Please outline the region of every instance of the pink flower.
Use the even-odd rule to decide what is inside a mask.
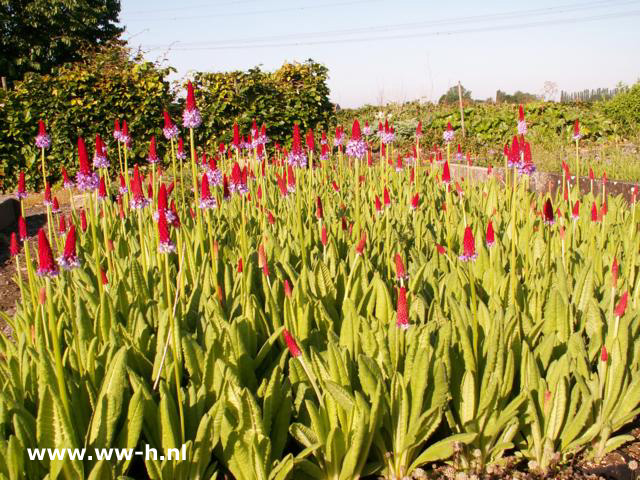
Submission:
[[[472,230],[470,226],[466,226],[463,239],[463,253],[459,257],[460,260],[465,261],[475,260],[477,258],[477,254],[475,250],[475,242]]]
[[[68,232],[66,237],[63,254],[59,257],[58,261],[62,267],[66,270],[70,270],[76,268],[80,266],[80,262],[77,256],[76,247],[76,233],[75,226],[71,224]]]
[[[486,243],[489,248],[493,246],[495,242],[495,238],[494,231],[492,223],[492,221],[489,221],[487,226],[486,235]]]
[[[187,96],[185,109],[183,113],[183,124],[185,128],[197,128],[202,123],[202,119],[199,111],[196,106],[194,91],[191,81],[188,81],[187,88]]]
[[[42,276],[54,276],[59,273],[58,268],[54,259],[50,244],[46,235],[44,228],[41,228],[38,233],[38,253],[39,265],[37,271],[38,274]]]
[[[15,232],[11,232],[10,243],[10,252],[11,256],[15,256],[19,254],[20,252],[20,245],[18,241],[17,236]]]
[[[406,291],[404,287],[398,287],[397,310],[397,326],[402,329],[408,329],[409,325],[409,315],[407,302],[406,295]]]
[[[283,332],[284,337],[286,345],[290,353],[294,358],[299,357],[302,353],[295,340],[289,331],[285,328]]]
[[[624,291],[626,292],[623,294],[615,308],[614,313],[615,316],[619,317],[623,316],[627,307],[628,301],[628,291]]]
[[[396,276],[397,280],[402,281],[400,280],[405,280],[409,277],[408,276],[405,269],[404,263],[402,257],[399,253],[397,253],[394,258],[396,267]]]

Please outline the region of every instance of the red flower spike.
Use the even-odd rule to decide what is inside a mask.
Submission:
[[[551,201],[548,197],[543,208],[543,212],[544,220],[548,225],[552,225],[555,221],[555,217],[554,212]]]
[[[495,238],[494,229],[492,223],[492,221],[489,221],[487,226],[486,235],[486,243],[488,247],[489,247],[493,246],[495,242]]]
[[[574,204],[574,205],[572,209],[572,217],[573,219],[577,219],[579,218],[580,202],[578,199]]]
[[[306,142],[307,148],[312,152],[315,148],[315,144],[313,131],[310,128],[307,132],[306,137]]]
[[[628,295],[629,297],[628,291],[624,291],[626,292],[623,294],[615,308],[614,313],[615,316],[619,317],[623,316],[627,307],[628,301]]]
[[[598,220],[598,210],[595,201],[592,203],[591,214],[591,221],[593,222],[597,222]]]
[[[10,243],[10,252],[11,256],[15,256],[19,254],[20,252],[20,245],[18,241],[17,236],[15,232],[11,232]]]
[[[90,173],[90,168],[89,163],[88,156],[85,143],[83,137],[78,137],[78,149],[79,169],[79,173],[87,175]]]
[[[411,202],[411,207],[414,211],[415,210],[419,207],[420,200],[419,197],[419,193],[417,193],[412,197]]]
[[[524,110],[522,105],[519,105],[519,117],[518,117],[520,122],[524,121],[525,119]]]
[[[301,351],[291,333],[285,328],[283,332],[284,337],[286,345],[291,355],[295,358],[301,355]]]
[[[448,161],[447,160],[444,164],[442,174],[442,182],[447,184],[451,182],[450,170]]]
[[[290,298],[292,294],[292,290],[290,285],[287,279],[285,279],[283,283],[284,287],[284,292],[287,298]]]
[[[607,347],[603,345],[601,351],[601,360],[603,363],[607,363],[608,361],[608,353],[606,348]]]
[[[242,258],[239,258],[237,264],[237,273],[242,273],[243,271],[243,262]]]
[[[351,136],[351,140],[354,141],[359,141],[361,138],[361,132],[360,125],[358,119],[355,119],[352,126]]]
[[[107,196],[106,186],[104,177],[101,176],[99,180],[99,184],[98,197],[101,199],[105,199]]]
[[[356,247],[356,253],[359,254],[363,254],[364,249],[366,244],[366,232],[362,231],[360,240]],[[344,216],[343,219],[344,221]]]
[[[107,284],[108,286],[108,279],[105,271],[101,268],[100,270],[100,274],[102,285],[106,286]]]
[[[322,202],[320,197],[318,195],[317,199],[316,212],[316,216],[318,220],[323,220],[324,216],[323,211],[323,207]]]
[[[580,137],[580,126],[579,119],[576,119],[574,125],[574,139],[576,139]]]
[[[612,270],[612,274],[613,286],[615,289],[617,287],[617,283],[619,272],[619,267],[617,259],[617,257],[614,257],[611,272]]]
[[[407,275],[402,257],[398,252],[394,257],[396,269],[396,276],[397,280],[403,280],[407,278]]]
[[[389,190],[388,191],[387,187],[384,187],[383,197],[384,199],[384,203],[385,207],[390,206],[391,202]]]
[[[87,228],[87,221],[85,209],[80,211],[81,229],[83,233],[86,232]]]
[[[37,272],[39,275],[48,276],[52,276],[58,274],[58,269],[54,259],[50,244],[45,232],[44,228],[41,228],[38,233],[38,254],[39,264]]]
[[[321,241],[324,247],[326,247],[328,242],[327,232],[326,225],[324,225],[322,226],[321,235]]]
[[[63,215],[61,215],[59,219],[58,231],[60,234],[64,234],[66,231],[66,225],[65,216]]]
[[[194,92],[194,89],[191,81],[188,81],[187,88],[186,109],[187,111],[191,111],[196,109],[196,104]]]
[[[474,260],[477,256],[475,249],[475,242],[472,230],[470,226],[466,226],[463,239],[463,252],[459,258],[464,261]]]
[[[25,196],[26,196],[25,175],[25,174],[22,170],[19,175],[18,188],[18,196],[21,198]]]
[[[397,312],[397,326],[402,329],[407,329],[409,326],[409,315],[407,302],[406,295],[406,291],[404,287],[398,287]]]

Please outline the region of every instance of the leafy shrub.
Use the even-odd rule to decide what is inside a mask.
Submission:
[[[629,89],[618,94],[611,99],[602,104],[602,110],[606,116],[616,122],[624,133],[628,135],[637,134],[640,126],[640,81]]]
[[[142,158],[148,148],[148,139],[151,134],[161,134],[162,109],[170,102],[169,85],[165,79],[171,68],[162,69],[140,57],[129,58],[128,49],[112,45],[86,55],[82,62],[65,65],[50,75],[27,74],[22,82],[17,82],[13,90],[0,94],[0,102],[5,106],[0,112],[0,191],[13,189],[18,170],[25,170],[30,188],[43,185],[38,159],[40,153],[34,143],[39,118],[44,120],[52,139],[52,147],[46,151],[50,182],[59,178],[60,167],[64,166],[73,172],[77,163],[75,146],[79,135],[92,144],[96,133],[100,133],[107,144],[112,165],[117,164],[116,146],[110,134],[115,117],[126,119],[134,136],[133,156]]]
[[[296,121],[303,129],[312,128],[327,128],[332,118],[333,107],[329,99],[329,89],[327,85],[328,71],[326,67],[311,60],[301,63],[286,63],[275,72],[264,72],[257,67],[244,72],[240,71],[226,72],[198,72],[195,76],[195,85],[197,89],[198,105],[202,113],[204,127],[195,132],[211,148],[215,142],[227,142],[231,139],[233,122],[237,121],[241,131],[248,132],[254,119],[258,124],[265,123],[268,128],[268,135],[273,141],[286,142],[291,136],[291,125]]]

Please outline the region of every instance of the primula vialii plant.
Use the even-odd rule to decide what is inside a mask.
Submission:
[[[512,136],[504,147],[505,170],[488,168],[486,181],[469,180],[474,152],[464,153],[452,117],[445,131],[431,132],[440,142],[432,148],[420,138],[433,127],[423,118],[407,152],[397,146],[395,127],[390,119],[357,119],[330,132],[301,123],[290,126],[291,138],[285,146],[270,142],[258,110],[249,123],[235,122],[229,143],[197,144],[194,132],[204,120],[197,107],[197,84],[189,82],[181,122],[174,122],[168,112],[156,120],[157,135],[139,139],[132,132],[150,130],[116,118],[113,133],[88,131],[77,140],[76,171],[60,171],[45,153],[51,142],[43,121],[37,127],[36,146],[43,151],[38,171],[63,179],[63,185],[45,184],[49,221],[30,242],[27,225],[25,173],[14,180],[22,208],[18,231],[8,238],[21,296],[14,315],[1,315],[13,332],[0,338],[0,478],[303,479],[329,480],[422,478],[434,465],[481,476],[510,454],[535,473],[552,477],[554,469],[577,458],[598,459],[633,438],[627,433],[640,410],[640,288],[635,200],[578,189],[568,170],[586,171],[579,158],[580,125],[575,122],[576,166],[566,164],[563,186],[539,196],[528,189],[536,165],[523,106],[513,113]],[[32,448],[86,448],[86,457],[29,460]],[[155,448],[159,456],[88,457],[95,448],[142,450]],[[61,187],[76,197],[71,209],[55,199]],[[129,154],[134,142],[149,152],[143,161]],[[172,448],[185,453],[178,461],[166,457]]]

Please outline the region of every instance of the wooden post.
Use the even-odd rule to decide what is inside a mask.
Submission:
[[[458,85],[459,105],[460,112],[461,116],[461,122],[462,134],[463,138],[466,137],[465,133],[464,118],[464,114],[462,101],[461,88],[461,84],[459,80]]]

